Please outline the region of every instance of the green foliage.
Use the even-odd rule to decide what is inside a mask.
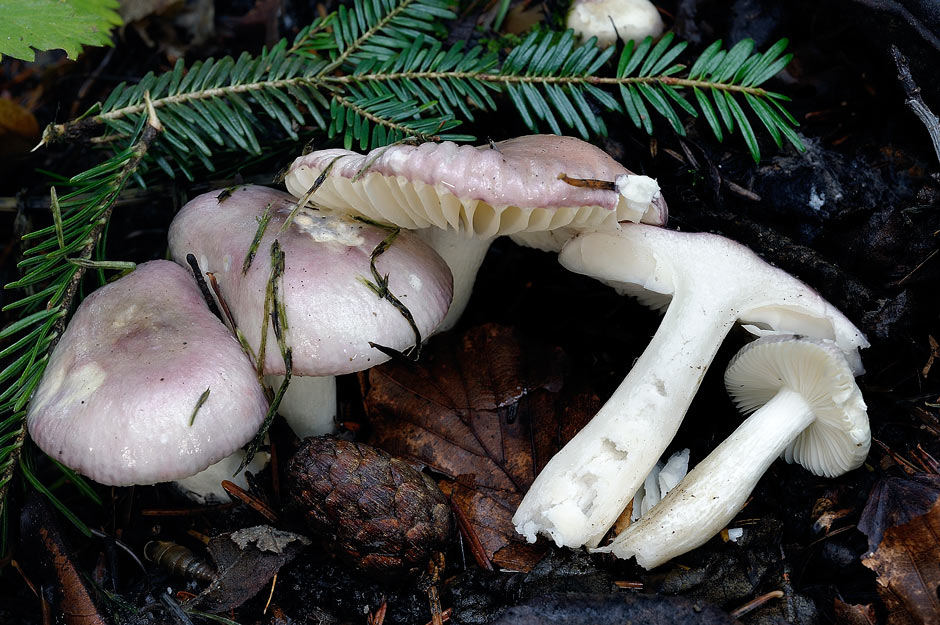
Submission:
[[[118,0],[0,0],[0,57],[7,55],[29,61],[35,60],[34,50],[64,49],[69,59],[76,59],[83,45],[99,46],[111,44],[109,33],[112,28],[123,24],[117,12]]]
[[[219,155],[259,155],[287,137],[294,141],[315,136],[340,139],[346,147],[364,150],[405,140],[473,139],[449,132],[479,111],[494,111],[507,100],[530,129],[571,130],[585,138],[608,132],[600,110],[620,114],[648,133],[655,132],[654,117],[662,118],[674,132],[684,136],[688,118],[702,117],[718,141],[738,130],[755,160],[761,155],[751,117],[756,117],[779,147],[784,138],[802,150],[793,119],[781,104],[788,98],[760,87],[790,61],[783,39],[761,55],[748,39],[725,51],[718,41],[707,48],[687,69],[679,60],[686,47],[669,33],[656,42],[629,43],[615,59],[616,49],[599,50],[593,39],[579,43],[572,33],[538,29],[505,50],[446,43],[442,20],[454,17],[449,0],[355,0],[302,29],[292,42],[283,41],[257,55],[211,59],[186,67],[181,61],[167,74],[148,74],[136,85],[119,84],[105,101],[75,121],[46,128],[43,142],[94,140],[113,154],[99,165],[69,180],[70,192],[53,200],[55,224],[27,235],[22,279],[5,286],[25,290],[23,297],[5,308],[18,311],[21,319],[0,332],[5,369],[0,372],[0,506],[25,439],[23,420],[27,403],[76,298],[84,270],[94,267],[103,283],[105,269],[123,269],[128,265],[105,260],[102,243],[113,203],[129,179],[183,176],[192,181],[203,171],[214,171]],[[277,337],[282,353],[287,347],[282,337]]]

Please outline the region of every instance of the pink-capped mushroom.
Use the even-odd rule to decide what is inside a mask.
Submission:
[[[319,150],[295,159],[284,180],[289,191],[297,197],[307,197],[322,174],[322,183],[309,198],[315,204],[416,230],[446,261],[454,276],[454,301],[439,330],[449,329],[456,323],[469,300],[476,274],[490,245],[497,236],[540,232],[565,228],[616,228],[621,220],[664,225],[668,210],[654,179],[633,174],[600,149],[577,138],[552,135],[532,135],[476,147],[446,142],[388,146],[363,155],[340,149]]]

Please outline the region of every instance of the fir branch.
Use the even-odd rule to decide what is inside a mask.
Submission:
[[[6,493],[25,441],[25,405],[38,383],[49,357],[65,328],[66,316],[76,298],[89,261],[101,241],[116,199],[138,167],[151,146],[163,129],[153,107],[149,107],[147,121],[135,134],[136,139],[132,145],[108,161],[74,178],[72,182],[84,182],[79,191],[60,198],[56,205],[67,209],[67,215],[51,228],[63,237],[53,237],[52,242],[66,241],[77,242],[77,253],[71,257],[69,244],[59,245],[50,252],[39,254],[47,247],[42,243],[36,244],[28,252],[33,252],[20,266],[35,267],[12,286],[26,287],[38,284],[50,273],[45,264],[30,261],[52,257],[53,263],[64,260],[51,274],[54,284],[38,293],[49,294],[45,309],[28,315],[0,332],[0,338],[10,338],[31,328],[27,343],[22,338],[2,352],[15,360],[0,375],[4,381],[19,373],[18,377],[0,393],[0,438],[4,445],[0,450],[0,516],[6,504]],[[4,307],[32,309],[39,300],[32,295]],[[24,353],[17,358],[14,354],[21,349]]]
[[[330,83],[367,86],[377,95],[393,94],[400,99],[410,97],[449,114],[459,110],[466,119],[473,119],[464,101],[469,100],[479,109],[496,110],[489,91],[506,93],[527,126],[536,133],[542,124],[560,135],[563,125],[573,129],[586,139],[592,134],[606,134],[606,130],[589,102],[608,111],[626,113],[635,126],[653,134],[651,109],[667,120],[676,133],[683,136],[686,131],[677,108],[695,118],[701,111],[717,140],[722,141],[726,133],[739,128],[755,161],[759,160],[760,152],[753,129],[738,98],[757,117],[780,148],[784,137],[800,150],[804,148],[794,129],[798,124],[779,103],[788,98],[760,86],[784,68],[793,55],[783,54],[788,42],[784,38],[762,54],[753,52],[753,42],[746,39],[727,51],[721,49],[721,40],[708,47],[683,76],[686,66],[675,62],[687,47],[684,42],[673,44],[674,35],[669,32],[654,45],[651,37],[637,44],[629,42],[621,53],[613,76],[598,75],[613,55],[615,49],[599,50],[592,39],[575,47],[573,32],[535,31],[511,51],[500,65],[494,55],[484,55],[479,46],[463,54],[460,44],[445,53],[437,41],[427,45],[421,38],[399,56],[381,63],[374,60],[360,64],[352,74],[327,78]],[[682,95],[691,91],[695,106]]]

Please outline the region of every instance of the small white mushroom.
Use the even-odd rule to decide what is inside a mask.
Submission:
[[[616,43],[618,38],[624,41],[639,41],[648,37],[657,37],[663,32],[664,26],[663,21],[656,7],[648,0],[575,0],[568,15],[566,25],[583,38],[597,37],[598,46],[607,47]]]
[[[654,337],[618,389],[589,424],[552,458],[533,483],[513,518],[517,530],[533,542],[538,532],[549,534],[559,546],[596,545],[623,510],[672,439],[724,337],[737,320],[761,330],[834,339],[856,371],[862,371],[857,349],[869,345],[863,335],[848,319],[805,284],[781,270],[768,265],[747,248],[717,235],[681,233],[637,224],[624,224],[618,232],[585,232],[568,241],[559,258],[565,268],[600,279],[656,308],[666,308],[666,313]]]
[[[469,300],[476,274],[492,241],[498,236],[566,228],[617,228],[620,221],[640,221],[660,225],[666,222],[667,208],[654,179],[633,174],[599,148],[570,136],[532,135],[477,147],[446,142],[382,147],[364,155],[338,149],[316,151],[294,160],[284,181],[289,191],[299,198],[307,194],[323,171],[330,171],[311,199],[315,204],[415,230],[445,259],[454,276],[454,299],[440,332],[455,325]],[[561,178],[604,181],[608,184],[575,186]]]
[[[797,462],[818,476],[835,477],[862,465],[869,451],[871,437],[865,403],[844,354],[834,342],[790,336],[764,337],[742,348],[725,373],[726,388],[744,414],[753,413],[650,512],[615,538],[611,545],[598,549],[626,559],[633,556],[647,570],[700,546],[717,534],[741,509],[762,475],[776,458],[782,455],[788,462]]]

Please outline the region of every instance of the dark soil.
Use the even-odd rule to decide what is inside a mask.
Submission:
[[[668,201],[671,228],[719,233],[740,242],[817,289],[865,332],[873,345],[862,354],[867,373],[858,380],[867,401],[875,442],[867,466],[835,480],[818,479],[798,467],[775,462],[735,523],[749,530],[737,545],[715,540],[652,573],[609,557],[554,550],[529,574],[483,571],[456,538],[448,551],[441,601],[456,623],[488,623],[506,608],[555,592],[624,593],[614,582],[641,582],[645,592],[673,595],[731,610],[766,592],[782,589],[786,595],[740,618],[743,623],[835,623],[834,601],[872,605],[884,620],[874,574],[860,563],[869,542],[855,527],[874,483],[883,475],[904,475],[893,458],[907,458],[918,448],[939,459],[940,361],[924,373],[932,351],[928,337],[940,338],[940,165],[925,128],[906,106],[890,51],[892,43],[906,56],[927,104],[940,112],[940,9],[931,0],[659,1],[669,25],[698,52],[719,36],[728,44],[750,36],[761,50],[786,35],[795,58],[771,86],[789,95],[807,150],[779,149],[759,130],[763,159],[755,166],[738,133],[717,144],[703,122],[689,124],[688,137],[680,138],[659,118],[654,141],[624,119],[606,118],[611,136],[598,144],[631,169],[657,178]],[[496,242],[482,269],[470,307],[455,332],[490,321],[515,326],[529,337],[566,350],[573,379],[590,381],[600,398],[610,394],[657,327],[659,317],[591,280],[565,272],[551,255],[515,246],[507,239]],[[173,21],[154,17],[139,28],[126,27],[114,50],[90,50],[75,64],[45,53],[35,65],[6,59],[0,67],[0,95],[29,102],[41,126],[77,115],[119,82],[170,68],[174,49],[188,59],[258,50],[276,32],[289,37],[313,15],[305,3],[283,0],[280,19],[267,24],[240,19],[253,7],[251,2],[216,3],[214,33],[193,44]],[[228,617],[240,623],[361,623],[387,600],[386,623],[427,623],[427,579],[389,584],[369,580],[312,548],[280,572],[269,613],[262,615],[268,588]],[[144,543],[156,538],[202,548],[187,530],[210,536],[265,521],[244,505],[180,516],[144,516],[141,511],[191,507],[166,486],[99,490],[106,505],[97,507],[66,487],[58,493],[83,520],[141,555]],[[74,562],[110,613],[127,623],[183,622],[163,597],[168,586],[179,591],[185,584],[146,562],[146,575],[112,538],[81,537],[62,516],[48,530],[62,532]],[[0,197],[16,199],[15,208],[0,213],[6,236],[0,280],[15,280],[18,235],[49,223],[43,169],[69,175],[95,163],[96,155],[78,146],[61,146],[3,157]],[[139,262],[165,256],[166,229],[176,209],[195,194],[226,183],[215,180],[193,185],[165,182],[115,209],[108,240],[110,257]],[[19,514],[31,497],[18,481],[7,523],[10,542],[0,566],[0,623],[23,625],[45,622],[29,579],[50,598],[56,584],[42,564],[50,556],[34,543],[35,523],[20,533]],[[729,335],[670,450],[690,447],[694,464],[741,422],[720,381],[726,363],[747,340],[743,331]],[[301,147],[293,146],[263,162],[224,170],[217,178],[268,181]],[[500,115],[484,116],[466,131],[497,140],[527,133],[507,105]],[[341,380],[342,405],[347,422],[364,420],[357,381]],[[827,533],[813,530],[821,500],[846,511]],[[479,7],[457,27],[463,34]],[[264,473],[258,480],[261,492],[269,487]],[[9,564],[10,556],[23,568],[23,576]],[[616,623],[619,607],[605,614]],[[297,529],[288,516],[283,529]]]

